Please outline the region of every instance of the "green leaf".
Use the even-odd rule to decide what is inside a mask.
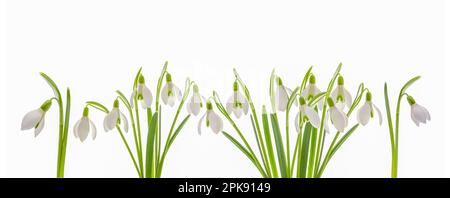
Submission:
[[[411,79],[406,83],[405,84],[402,88],[400,92],[400,95],[402,95],[409,87],[410,86],[414,83],[421,78],[421,76],[417,76]]]
[[[60,91],[59,90],[56,84],[49,76],[42,72],[40,74],[49,85],[52,89],[56,98],[60,101],[62,100],[61,97]]]
[[[308,167],[308,171],[307,175],[310,179],[313,176],[315,163],[315,158],[314,158],[316,150],[317,131],[317,128],[312,127],[311,139],[311,143],[309,152],[310,152],[309,156],[313,156],[309,158]],[[307,125],[310,124],[308,121]]]
[[[158,113],[159,112],[155,112],[148,123],[149,123],[148,130],[147,141],[146,154],[146,158],[145,177],[148,178],[152,177],[154,174],[154,161],[153,163],[154,155],[154,142],[155,134],[157,133]],[[150,119],[150,116],[148,116],[148,119]]]
[[[108,107],[107,109],[104,105],[103,105],[97,102],[93,101],[87,101],[86,104],[99,110],[105,113],[109,113]]]
[[[275,159],[273,148],[272,146],[271,133],[269,125],[268,117],[267,113],[263,113],[262,116],[263,126],[265,139],[267,147],[268,152],[268,156],[270,164],[272,168],[273,177],[278,177],[278,171]],[[265,110],[265,107],[263,107],[263,112],[267,112]]]
[[[190,115],[189,115],[187,116],[186,116],[178,126],[174,132],[171,138],[170,139],[168,147],[168,150],[172,144],[173,143],[175,139],[178,135],[190,117]]]
[[[142,67],[138,70],[138,71],[135,77],[133,85],[133,90],[136,89],[138,83],[138,79],[139,79],[141,73]]]
[[[116,90],[116,92],[119,96],[119,98],[130,112],[132,111],[131,105],[128,100],[125,96],[120,90]]]
[[[276,114],[271,114],[272,129],[274,133],[274,137],[277,150],[277,154],[280,168],[282,178],[283,177],[284,178],[288,177],[286,162],[286,157],[284,149],[282,137],[280,131],[278,119]]]
[[[252,163],[256,165],[256,163],[254,159],[248,150],[246,149],[234,138],[230,135],[224,131],[222,133],[224,134],[227,139],[228,139],[242,152],[252,161]]]
[[[257,143],[261,158],[262,158],[265,169],[269,176],[271,175],[271,171],[265,157],[264,158],[263,152],[264,152],[261,146],[261,142],[259,140],[257,130],[255,126],[255,122],[252,115],[250,115],[250,119],[251,119],[252,126]]]
[[[299,173],[300,178],[304,178],[306,177],[306,173],[308,162],[309,153],[309,149],[311,138],[311,133],[313,128],[311,124],[309,122],[305,124],[304,135],[302,144],[301,153],[301,157],[299,162],[300,164],[300,175]],[[311,158],[314,158],[314,156],[311,156]]]

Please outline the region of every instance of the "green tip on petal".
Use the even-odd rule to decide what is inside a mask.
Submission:
[[[113,104],[114,109],[115,108],[118,108],[119,106],[119,101],[120,100],[116,99]]]
[[[316,79],[314,74],[311,74],[309,79],[309,83],[311,84],[315,84],[316,83]]]
[[[414,105],[416,103],[414,98],[412,96],[408,95],[407,98],[407,100],[410,105]]]
[[[239,85],[238,87],[238,83],[236,80],[233,84],[233,91],[238,91]]]
[[[89,113],[89,108],[87,107],[85,107],[83,111],[83,117],[87,117]]]
[[[145,84],[145,79],[142,74],[141,76],[140,74],[139,79],[139,84]]]
[[[338,80],[338,85],[344,85],[344,80],[343,76],[339,75]]]
[[[277,77],[277,83],[279,86],[283,85],[282,79],[279,77]]]
[[[208,100],[206,104],[206,109],[208,110],[212,110],[212,103]]]
[[[41,109],[45,112],[47,112],[50,108],[52,104],[52,103],[51,99],[47,100],[40,106],[40,110]]]
[[[200,92],[199,91],[199,89],[196,83],[195,85],[194,83],[193,87],[193,91],[196,93]]]
[[[170,73],[167,73],[166,76],[166,82],[172,82],[172,78]]]
[[[306,103],[306,101],[304,97],[300,97],[299,101],[300,103],[300,105],[305,105]]]
[[[267,111],[265,105],[263,105],[263,109],[262,112],[263,114],[267,114]]]
[[[372,99],[372,95],[370,91],[369,90],[366,94],[366,101],[371,101]]]
[[[331,98],[327,98],[327,103],[329,107],[333,107],[334,105],[334,103],[332,99]]]

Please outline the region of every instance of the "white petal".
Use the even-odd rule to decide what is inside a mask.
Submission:
[[[85,139],[86,139],[89,133],[90,128],[89,125],[89,121],[87,117],[83,117],[82,119],[81,117],[81,121],[78,127],[78,136],[82,143]]]
[[[336,102],[335,105],[338,109],[343,110],[345,106],[345,104],[343,102],[339,101],[340,102]]]
[[[131,95],[129,100],[131,105],[131,108],[134,108],[134,97],[136,93],[136,91],[133,91]]]
[[[286,90],[284,86],[278,86],[278,88],[276,94],[276,100],[277,108],[278,110],[283,112],[285,111],[287,107],[288,95]]]
[[[414,112],[413,114],[413,109],[411,106],[411,118],[414,123],[415,123],[418,128],[420,123],[416,118]]]
[[[321,99],[317,102],[318,109],[321,111],[322,111],[324,103],[324,99],[323,98]]]
[[[309,99],[307,98],[310,88],[311,85],[309,84],[307,84],[305,88],[305,90],[304,88],[301,94],[301,96],[305,98],[305,99]]]
[[[312,92],[315,96],[316,95],[320,93],[321,93],[320,88],[319,90],[315,84],[312,86]]]
[[[21,126],[21,130],[26,130],[30,129],[35,128],[44,115],[44,111],[42,109],[38,108],[38,109],[31,111],[24,116],[22,120]]]
[[[358,110],[357,117],[358,122],[364,126],[367,124],[370,118],[371,110],[370,104],[367,102]]]
[[[173,87],[172,89],[176,98],[176,99],[181,100],[182,97],[182,93],[180,89],[174,84],[172,85]]]
[[[332,107],[330,110],[330,114],[331,120],[336,129],[340,132],[344,132],[345,128],[347,125],[347,118],[343,112],[335,107]]]
[[[238,118],[240,118],[243,112],[244,111],[240,108],[234,108],[233,111],[234,115]]]
[[[35,131],[34,133],[36,138],[42,130],[45,124],[45,116],[43,116],[42,117],[41,121],[39,121],[39,122],[36,128],[35,127]],[[45,115],[45,113],[43,114]]]
[[[167,104],[171,107],[173,107],[175,104],[175,99],[176,101],[175,96],[169,96],[167,99]]]
[[[348,108],[350,108],[352,104],[352,97],[350,93],[347,89],[343,88],[344,95],[345,99],[345,102]]]
[[[304,108],[304,112],[308,118],[310,123],[316,128],[319,128],[320,126],[320,118],[317,112],[312,108],[308,106],[307,106]]]
[[[243,95],[240,93],[238,93],[238,98],[239,100],[242,104],[242,108],[244,112],[245,116],[248,112],[249,108],[249,104],[247,100],[244,95]]]
[[[167,105],[169,96],[168,95],[168,91],[169,87],[168,89],[168,84],[164,84],[166,85],[164,86],[161,92],[161,98],[164,104]]]
[[[234,106],[235,99],[234,94],[228,98],[226,105],[226,110],[228,114],[232,114]]]
[[[90,120],[89,120],[92,136],[92,138],[94,141],[97,135],[97,132],[95,124]]]
[[[117,121],[119,117],[119,114],[118,109],[114,108],[105,118],[103,123],[105,131],[107,132],[114,129],[116,127]]]
[[[330,133],[330,130],[328,125],[329,115],[330,110],[328,110],[325,115],[324,126],[324,128],[325,132]]]
[[[193,107],[191,107],[193,103],[192,104],[191,99],[186,106],[186,107],[188,114],[193,114],[191,108]]]
[[[78,120],[74,126],[73,131],[75,137],[78,138],[78,127],[81,121],[81,120],[82,119]]]
[[[208,115],[209,119],[208,119],[210,122],[210,126],[213,132],[217,134],[223,129],[223,123],[221,119],[215,112],[211,111],[210,112]]]
[[[382,124],[383,119],[382,121],[382,115],[380,110],[379,109],[376,105],[372,104],[373,107],[377,112],[379,120],[379,125],[383,125]]]
[[[338,87],[337,87],[332,91],[331,96],[332,100],[333,98],[333,101],[337,101],[338,89]]]
[[[207,113],[205,113],[200,119],[198,123],[198,134],[201,135],[201,131],[203,119],[204,119]]]
[[[412,113],[413,113],[416,120],[422,123],[426,123],[427,117],[427,113],[426,113],[427,111],[421,106],[417,104],[414,104],[411,109],[412,109]]]
[[[149,88],[144,85],[142,85],[142,88],[143,106],[145,109],[150,108],[153,100],[153,97],[151,92]]]
[[[196,117],[200,112],[202,101],[201,96],[198,94],[196,94],[192,97],[190,106],[191,113],[195,115]]]
[[[126,117],[122,112],[117,109],[117,110],[120,114],[120,120],[122,124],[123,122],[125,132],[128,132],[128,126],[129,128],[128,123],[128,121]]]

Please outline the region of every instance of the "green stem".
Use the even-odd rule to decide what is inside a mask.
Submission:
[[[140,126],[139,109],[137,101],[137,96],[135,95],[133,99],[134,104],[135,108],[136,123],[137,133],[138,131],[137,138],[138,141],[136,142],[138,151],[139,165],[141,172],[144,172],[143,160],[142,149],[141,129]]]
[[[127,141],[124,136],[122,131],[119,126],[116,126],[116,128],[118,131],[121,137],[122,141],[123,141],[130,156],[133,162],[135,168],[138,174],[138,176],[142,178],[143,177],[142,173],[139,168],[139,167],[131,150]]]

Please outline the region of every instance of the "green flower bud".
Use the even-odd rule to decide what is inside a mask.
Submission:
[[[120,100],[116,99],[113,104],[113,108],[118,108],[119,106],[119,101]]]
[[[87,117],[89,113],[89,111],[88,107],[85,107],[83,111],[83,117]]]
[[[143,75],[140,75],[138,80],[139,82],[139,84],[145,84],[145,77],[144,79]]]
[[[339,75],[338,80],[338,85],[344,85],[344,80],[343,76]]]
[[[41,109],[45,112],[47,112],[50,108],[52,104],[52,103],[51,99],[47,100],[40,106],[40,110]]]
[[[366,101],[369,101],[369,103],[372,99],[372,95],[370,91],[369,90],[366,94]]]
[[[309,79],[309,83],[311,84],[315,84],[316,83],[316,79],[314,74],[311,74]]]
[[[334,103],[332,99],[331,98],[327,98],[327,103],[329,107],[334,107]]]
[[[233,91],[238,91],[239,85],[238,87],[238,83],[236,80],[233,84]]]
[[[208,110],[212,110],[212,103],[208,100],[206,104],[206,109]]]
[[[407,100],[410,105],[414,105],[416,103],[414,98],[413,97],[408,95],[407,98]]]
[[[166,76],[166,82],[172,82],[171,74],[169,73],[167,73]]]
[[[300,105],[305,105],[306,103],[306,99],[305,101],[304,97],[300,97],[299,101],[300,103]]]
[[[194,93],[198,93],[199,91],[199,89],[196,83],[195,85],[194,83],[193,88]]]
[[[277,77],[277,84],[280,86],[284,85],[283,84],[282,79],[279,77]]]

